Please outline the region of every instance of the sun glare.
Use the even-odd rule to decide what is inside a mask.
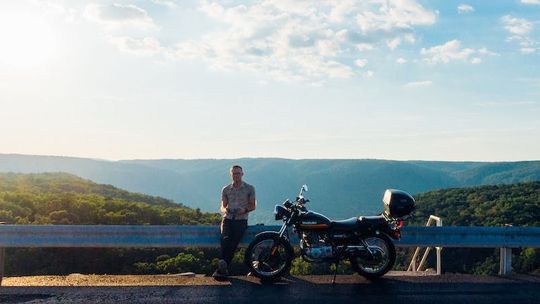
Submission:
[[[51,26],[39,15],[20,12],[0,12],[0,64],[15,68],[30,68],[42,65],[48,61],[54,53],[55,43],[55,38]]]

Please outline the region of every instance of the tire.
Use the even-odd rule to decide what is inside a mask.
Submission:
[[[288,273],[290,269],[292,260],[294,255],[294,251],[289,242],[282,238],[280,238],[278,232],[267,232],[259,233],[246,249],[244,261],[251,273],[262,280],[275,280]],[[273,256],[271,255],[271,251],[274,245],[276,246],[277,254]]]
[[[365,265],[370,262],[366,260],[359,256],[353,257],[350,258],[351,266],[354,271],[361,275],[370,280],[374,280],[382,276],[392,269],[394,265],[396,258],[395,246],[388,236],[382,234],[372,235],[365,238],[365,239],[371,249],[373,247],[379,248],[378,252],[386,251],[386,256],[383,260],[386,264],[380,266],[376,268],[369,269],[369,265]],[[379,242],[379,246],[383,244],[386,246],[386,250],[377,245],[372,244],[375,242]]]

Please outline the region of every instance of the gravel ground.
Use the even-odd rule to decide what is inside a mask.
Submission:
[[[67,276],[38,276],[6,277],[2,282],[2,286],[148,286],[181,285],[215,285],[226,284],[201,275],[190,276],[170,275],[93,275],[71,274]]]
[[[198,274],[190,274],[184,275],[180,274],[164,275],[97,275],[72,274],[65,276],[35,276],[5,277],[2,282],[2,286],[146,286],[211,285],[230,285],[227,281],[223,282],[217,281],[210,277]],[[398,277],[404,279],[408,277],[412,277],[416,278],[425,277],[429,280],[433,278],[434,274],[429,272],[409,273],[408,272],[390,272],[384,277]],[[340,275],[336,277],[343,282],[363,283],[368,282],[361,277],[356,275]],[[319,283],[323,283],[327,281],[331,282],[333,276],[311,276],[302,276],[302,279]],[[257,278],[247,277],[235,277],[247,281],[259,283]]]

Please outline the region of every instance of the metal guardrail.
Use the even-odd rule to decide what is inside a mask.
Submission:
[[[0,225],[0,252],[3,248],[22,247],[167,247],[218,247],[220,243],[220,226],[144,226],[122,225]],[[459,247],[482,248],[501,248],[501,274],[509,273],[511,264],[511,248],[526,247],[540,247],[540,227],[468,227],[456,226],[434,227],[416,227],[411,226],[402,228],[402,239],[394,243],[399,247]],[[249,226],[240,244],[245,246],[259,232],[270,230],[278,231],[280,226]],[[299,242],[295,235],[291,233],[291,240],[293,244]],[[0,285],[2,275],[3,261],[0,259]]]
[[[19,247],[192,247],[219,247],[220,226],[176,226],[112,225],[0,225],[0,248]],[[460,226],[426,227],[407,226],[402,229],[402,239],[394,243],[399,247],[437,247],[501,248],[540,247],[540,227],[470,227]],[[249,226],[240,244],[245,246],[257,233],[269,230],[278,231],[280,226],[258,226]],[[296,236],[291,233],[292,243],[298,242]]]

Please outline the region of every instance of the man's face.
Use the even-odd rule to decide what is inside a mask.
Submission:
[[[233,168],[231,171],[231,176],[233,181],[238,183],[242,181],[243,172],[242,169],[238,168]]]

